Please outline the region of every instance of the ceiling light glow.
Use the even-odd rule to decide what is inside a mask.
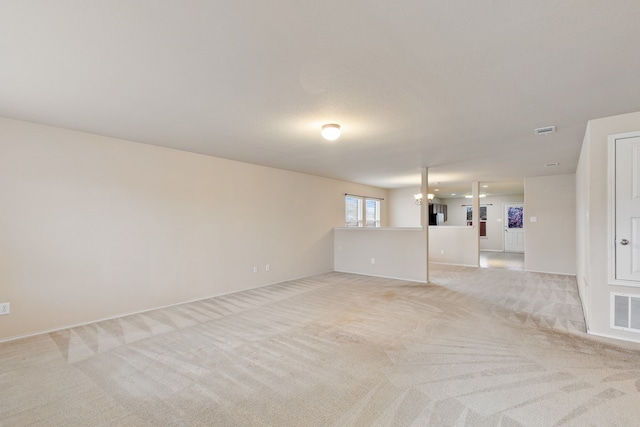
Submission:
[[[336,124],[326,124],[322,126],[321,134],[326,140],[333,141],[339,138],[341,134],[340,125]]]

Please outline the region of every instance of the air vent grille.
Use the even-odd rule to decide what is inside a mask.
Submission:
[[[538,135],[545,135],[553,133],[555,133],[556,129],[556,127],[554,126],[547,126],[549,127],[545,127],[534,129],[535,134]]]
[[[640,295],[635,295],[612,293],[611,298],[612,308],[611,306],[612,318],[611,328],[620,329],[640,333]]]

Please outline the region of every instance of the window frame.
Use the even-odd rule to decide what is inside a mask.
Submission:
[[[363,200],[361,197],[349,195],[345,195],[345,221],[346,227],[363,227],[363,210],[362,208]],[[353,208],[354,202],[355,200],[355,211]]]
[[[345,227],[362,228],[381,228],[381,199],[370,197],[345,194]],[[354,204],[356,205],[355,212],[353,208]]]

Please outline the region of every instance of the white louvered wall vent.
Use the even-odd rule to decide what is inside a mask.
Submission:
[[[611,293],[611,310],[612,316],[611,323],[611,327],[617,329],[640,333],[640,295],[635,295],[616,293]]]

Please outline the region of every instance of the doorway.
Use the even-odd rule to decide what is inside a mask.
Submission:
[[[634,133],[616,136],[610,144],[615,152],[615,162],[614,166],[615,176],[611,183],[615,182],[613,189],[614,199],[613,214],[614,222],[612,231],[613,235],[611,252],[613,256],[612,279],[628,286],[639,286],[640,276],[640,191],[638,183],[640,152],[640,135],[635,131]]]
[[[506,203],[504,206],[504,251],[509,252],[524,253],[525,248],[524,245],[525,232],[524,227],[524,203]]]

